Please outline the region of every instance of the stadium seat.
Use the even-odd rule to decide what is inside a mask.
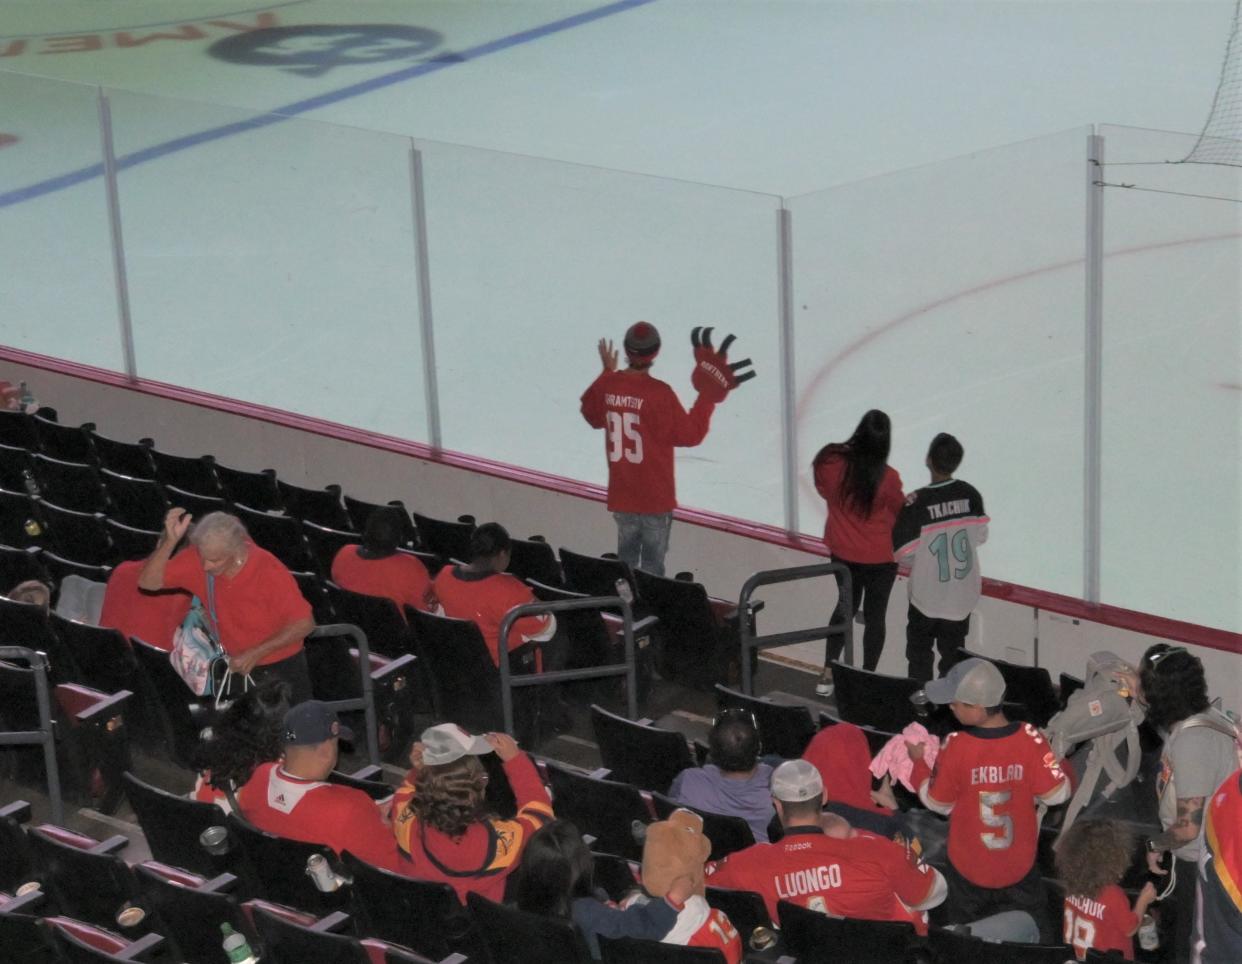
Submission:
[[[591,609],[575,609],[557,613],[558,631],[564,633],[569,643],[566,655],[566,669],[586,668],[620,663],[624,661],[624,644],[619,613]],[[635,622],[636,658],[639,670],[639,701],[641,705],[644,693],[644,655],[642,640],[644,634],[648,634],[657,622],[653,616]],[[538,600],[546,602],[566,601],[587,598],[585,594],[536,582],[530,582],[532,592]],[[586,681],[576,685],[589,687],[592,692],[599,694],[596,698],[609,700],[622,698],[623,679],[619,677]]]
[[[25,449],[29,451],[40,451],[39,439],[32,421],[32,416],[23,412],[0,409],[0,444]]]
[[[594,777],[547,760],[546,765],[556,815],[573,823],[583,834],[593,837],[590,849],[634,860],[642,860],[642,841],[634,837],[635,826],[644,827],[652,820],[651,810],[637,788],[625,783]]]
[[[40,504],[25,492],[0,489],[0,543],[12,547],[21,548],[42,543],[45,537],[46,525]]]
[[[352,524],[348,514],[341,501],[341,487],[334,483],[321,489],[304,488],[278,479],[277,484],[284,506],[284,513],[303,522],[312,522],[325,528],[348,531]]]
[[[816,724],[805,704],[782,704],[765,697],[749,696],[738,691],[718,684],[716,688],[718,708],[740,707],[749,710],[754,718],[761,738],[761,753],[789,759],[799,758],[816,732]]]
[[[331,579],[332,564],[338,552],[347,545],[355,545],[361,543],[361,535],[356,532],[326,527],[304,519],[302,525],[303,533],[317,566],[317,571],[326,579]]]
[[[392,658],[414,651],[409,627],[397,604],[387,597],[373,596],[344,589],[329,581],[323,581],[326,596],[339,622],[353,625],[362,630],[372,651]]]
[[[144,559],[153,552],[161,536],[162,522],[158,529],[150,530],[130,526],[112,518],[105,518],[105,528],[112,542],[116,561],[123,561]]]
[[[260,946],[250,920],[240,907],[239,881],[229,873],[209,879],[174,879],[148,865],[141,864],[133,869],[140,888],[142,904],[154,918],[155,925],[168,941],[173,960],[187,964],[223,964],[221,924],[228,923],[235,933],[243,934],[256,952]]]
[[[958,932],[934,928],[929,932],[928,945],[934,959],[940,962],[959,962],[968,961],[972,964],[1063,964],[1074,959],[1074,950],[1066,945],[1036,945],[1017,943],[988,941]]]
[[[139,892],[137,882],[130,868],[117,853],[129,844],[125,837],[117,835],[102,841],[58,827],[39,825],[27,832],[41,885],[58,913],[104,927],[116,927],[116,914],[127,904],[137,899]]]
[[[493,964],[591,964],[592,958],[581,935],[570,922],[525,912],[489,900],[476,893],[469,893],[467,904],[487,945]]]
[[[1025,719],[1039,727],[1046,727],[1048,720],[1060,709],[1060,702],[1052,684],[1050,675],[1046,667],[1026,666],[964,650],[964,655],[989,660],[1000,670],[1006,686],[1005,703],[1017,703],[1026,708]]]
[[[300,521],[290,516],[268,514],[243,505],[236,505],[233,510],[243,523],[255,543],[273,554],[290,570],[301,572],[316,570],[316,566],[303,536]]]
[[[55,683],[87,682],[85,675],[70,651],[53,631],[47,610],[35,603],[17,601],[0,595],[0,644],[18,646],[43,652],[48,660],[50,680]]]
[[[94,565],[67,559],[45,549],[39,552],[39,560],[47,574],[52,580],[52,585],[57,594],[62,583],[69,576],[73,575],[97,583],[106,584],[112,568],[110,565]]]
[[[279,511],[285,508],[276,481],[276,471],[269,468],[254,472],[228,467],[217,463],[214,468],[224,496],[232,504],[243,504],[261,511]]]
[[[414,549],[418,544],[417,532],[409,512],[403,502],[394,499],[383,505],[354,498],[346,494],[342,498],[351,523],[347,528],[360,533],[365,531],[367,520],[373,512],[381,508],[395,508],[399,511],[401,520],[401,548]]]
[[[455,560],[462,562],[469,562],[469,542],[475,527],[473,518],[468,516],[459,517],[459,521],[453,522],[414,513],[413,518],[418,533],[421,548],[438,556],[444,561]]]
[[[24,825],[31,820],[31,805],[23,800],[14,800],[0,806],[0,893],[15,894],[21,886],[34,878],[35,865]]]
[[[46,582],[51,578],[41,564],[39,550],[33,547],[21,548],[0,544],[0,596],[5,594],[22,582],[33,579]]]
[[[904,922],[874,921],[832,917],[781,899],[778,904],[779,921],[787,952],[795,956],[800,964],[838,964],[844,960],[854,964],[892,964],[903,961],[915,938],[914,925]]]
[[[519,579],[535,582],[554,587],[563,585],[563,577],[555,553],[550,545],[540,537],[533,537],[529,540],[512,539],[511,556],[508,571]]]
[[[599,557],[584,555],[562,547],[559,553],[565,588],[583,595],[612,597],[617,595],[617,581],[623,579],[629,584],[633,598],[637,600],[640,594],[636,584],[634,574],[627,564],[615,558]]]
[[[214,470],[214,460],[211,456],[189,457],[177,456],[162,452],[152,446],[148,450],[155,472],[155,476],[165,487],[172,486],[181,490],[204,496],[219,497],[223,494],[220,484]]]
[[[110,501],[96,468],[91,464],[61,461],[42,454],[34,454],[31,459],[33,473],[43,498],[65,508],[81,512],[102,513],[110,511]]]
[[[159,960],[165,943],[161,935],[148,933],[132,941],[118,937],[101,929],[83,926],[79,922],[61,919],[53,919],[50,931],[59,960],[65,964],[130,964],[138,962]]]
[[[724,964],[726,959],[719,949],[708,947],[694,947],[626,937],[610,939],[600,936],[599,941],[603,964]]]
[[[165,791],[139,779],[131,772],[126,771],[122,778],[128,801],[137,818],[154,859],[196,874],[212,877],[229,868],[225,858],[210,853],[200,844],[199,836],[209,827],[225,825],[225,814],[216,805]]]
[[[27,472],[33,477],[33,465],[30,452],[23,448],[7,445],[0,443],[0,487],[17,492],[24,492],[27,482]]]
[[[420,668],[427,674],[435,716],[438,720],[454,722],[473,733],[504,730],[500,691],[500,676],[479,630],[473,622],[428,614],[405,606]]]
[[[899,732],[916,719],[915,709],[910,700],[910,695],[922,688],[922,682],[911,678],[891,676],[853,667],[838,661],[831,664],[838,712],[842,719],[863,727],[870,727],[892,733]]]
[[[302,595],[311,604],[313,620],[319,625],[327,625],[339,621],[328,597],[323,578],[316,572],[302,572],[292,571],[291,574],[294,578]]]
[[[79,427],[65,425],[36,413],[30,420],[39,441],[39,447],[45,455],[64,461],[95,464],[96,457],[90,436],[95,427],[93,423],[87,423]]]
[[[136,695],[127,708],[127,721],[135,737],[148,745],[159,741],[160,726],[154,705],[156,697],[149,689],[149,684],[139,669],[130,644],[118,630],[95,626],[62,617],[53,612],[48,615],[50,628],[79,668],[84,684],[107,694],[127,689]]]
[[[50,548],[60,556],[93,565],[111,565],[119,561],[102,514],[75,511],[44,500],[40,500],[39,511],[47,529],[42,538],[42,544]]]
[[[112,507],[108,513],[109,517],[126,525],[141,529],[160,531],[163,527],[165,517],[170,506],[167,496],[161,485],[152,479],[130,476],[103,469],[98,473],[109,495]]]
[[[198,741],[198,734],[206,723],[209,715],[206,702],[192,693],[171,665],[168,652],[137,638],[131,638],[131,646],[141,672],[158,700],[156,711],[163,738],[163,745],[170,759],[187,768],[192,768],[192,755]]]
[[[695,688],[709,690],[718,683],[740,678],[740,642],[737,619],[722,616],[721,610],[713,605],[703,584],[683,580],[658,577],[637,569],[634,574],[639,596],[646,611],[656,615],[661,621],[656,631],[658,663],[662,676]]]
[[[230,506],[222,496],[201,494],[190,490],[181,489],[176,485],[165,483],[163,487],[169,502],[171,506],[184,509],[196,520],[214,512],[225,512],[230,511]]]
[[[749,946],[751,937],[756,929],[761,927],[773,932],[773,936],[778,935],[768,913],[766,904],[762,896],[757,892],[707,886],[706,891],[706,899],[709,905],[724,912],[740,935],[744,945]]]
[[[486,949],[473,918],[465,910],[452,887],[443,882],[415,879],[373,866],[345,852],[341,858],[353,881],[351,892],[351,907],[359,932],[409,948],[436,961],[455,953],[464,954],[470,961],[486,961]]]
[[[677,802],[661,794],[652,793],[651,800],[657,819],[666,820],[678,808],[688,809],[702,817],[704,834],[711,842],[710,860],[720,860],[732,853],[754,846],[755,840],[752,830],[744,818],[734,815],[715,813]]]
[[[239,847],[241,856],[238,866],[238,875],[245,881],[248,892],[262,894],[265,899],[313,914],[327,914],[343,909],[349,897],[345,888],[329,892],[319,891],[306,871],[308,859],[314,855],[324,856],[334,868],[338,865],[337,857],[325,846],[282,838],[257,828],[237,813],[231,813],[226,818],[230,836]]]
[[[676,731],[657,728],[648,721],[632,721],[592,704],[590,708],[593,730],[604,767],[610,771],[610,778],[646,790],[666,794],[674,777],[682,770],[694,765],[685,736]]]
[[[152,446],[149,439],[136,443],[122,442],[91,432],[92,446],[100,467],[122,475],[151,479],[155,479],[155,468],[150,455]]]
[[[603,890],[611,900],[620,902],[628,893],[641,888],[639,877],[640,869],[638,864],[620,856],[599,851],[592,851],[592,886]]]

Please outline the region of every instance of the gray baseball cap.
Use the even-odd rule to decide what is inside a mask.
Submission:
[[[354,736],[350,728],[341,724],[334,710],[325,703],[315,700],[309,700],[293,707],[285,714],[283,741],[285,746],[298,746],[315,745],[334,738],[340,738],[352,743]]]
[[[998,668],[991,662],[978,658],[969,658],[954,665],[946,677],[929,682],[924,688],[924,693],[931,702],[938,704],[947,704],[955,701],[966,704],[988,707],[1000,705],[1004,698],[1005,682]]]
[[[468,755],[477,756],[493,752],[493,748],[484,736],[469,734],[456,724],[446,723],[430,727],[421,733],[420,740],[424,747],[422,760],[424,765],[434,766],[452,763]]]
[[[780,764],[773,772],[770,784],[770,792],[774,798],[783,802],[796,803],[822,798],[824,790],[822,778],[817,768],[807,760],[795,759]]]

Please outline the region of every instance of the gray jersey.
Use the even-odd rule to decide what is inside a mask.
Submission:
[[[975,549],[987,540],[989,520],[984,510],[982,497],[974,487],[963,481],[951,479],[919,489],[910,494],[898,516],[893,531],[894,555],[898,562],[910,565],[909,594],[911,603],[927,617],[960,621],[970,615],[981,594],[981,575]]]

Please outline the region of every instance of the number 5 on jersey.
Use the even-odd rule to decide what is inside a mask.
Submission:
[[[631,412],[620,413],[609,411],[606,415],[609,448],[608,457],[610,463],[620,462],[623,458],[630,463],[641,463],[643,459],[643,451],[642,438],[638,431],[639,423],[639,414]]]

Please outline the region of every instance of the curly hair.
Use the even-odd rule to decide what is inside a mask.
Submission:
[[[1124,825],[1115,821],[1087,820],[1073,824],[1057,847],[1055,862],[1067,894],[1073,896],[1097,897],[1103,888],[1120,880],[1130,866],[1135,846],[1134,834]]]
[[[250,690],[233,702],[194,749],[191,762],[196,769],[210,774],[208,783],[219,790],[242,786],[260,764],[279,759],[282,754],[283,722],[290,705],[291,688],[287,682],[271,680]]]
[[[488,817],[485,799],[487,774],[481,762],[472,754],[451,763],[423,767],[419,772],[416,783],[416,791],[409,805],[410,812],[425,826],[433,828],[452,838],[461,837],[471,825]]]
[[[1210,705],[1206,680],[1202,663],[1199,658],[1184,650],[1172,648],[1167,650],[1153,663],[1144,658],[1147,664],[1141,671],[1141,685],[1148,708],[1147,717],[1153,726],[1164,730],[1194,714],[1205,711]]]

